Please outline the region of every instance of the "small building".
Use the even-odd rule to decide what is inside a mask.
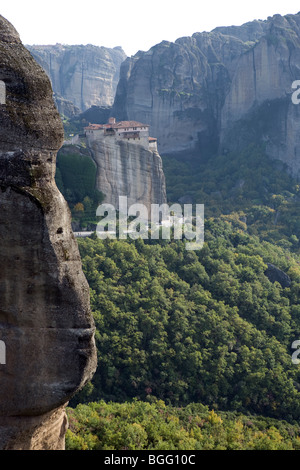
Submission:
[[[147,149],[152,151],[157,150],[157,139],[149,137],[149,125],[134,121],[123,121],[117,122],[112,116],[106,124],[89,124],[89,126],[85,127],[85,133],[87,138],[92,141],[95,140],[101,140],[107,137],[111,137],[117,140],[120,140],[141,145]]]
[[[157,138],[149,137],[149,149],[155,151],[157,151]]]

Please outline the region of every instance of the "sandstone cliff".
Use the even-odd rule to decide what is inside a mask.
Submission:
[[[116,141],[110,137],[105,137],[102,142],[88,140],[92,154],[97,166],[97,177],[96,184],[98,190],[105,194],[105,203],[113,204],[115,208],[119,208],[119,196],[127,196],[128,206],[138,203],[146,206],[150,217],[151,211],[151,204],[161,204],[166,203],[166,187],[161,158],[157,151],[148,150],[140,145],[123,141]]]
[[[158,138],[160,154],[196,149],[200,158],[233,149],[239,149],[251,142],[264,142],[269,156],[284,161],[296,176],[300,171],[300,139],[299,135],[300,115],[300,106],[295,106],[291,100],[293,81],[300,79],[300,13],[293,15],[269,17],[267,21],[254,21],[238,27],[217,28],[211,32],[196,33],[191,37],[180,38],[174,43],[164,41],[145,52],[139,52],[122,63],[113,113],[119,119],[136,119],[150,124],[150,132]]]
[[[70,46],[57,44],[55,45],[44,46],[36,45],[27,47],[36,60],[44,69],[50,78],[52,83],[52,87],[57,97],[56,101],[60,112],[69,112],[71,102],[81,113],[93,105],[100,106],[112,106],[119,77],[120,66],[126,56],[123,50],[119,46],[113,49],[88,45],[74,45]]]
[[[1,95],[0,116],[0,257],[1,262],[0,281],[0,339],[6,350],[5,361],[0,361],[0,449],[63,449],[66,426],[65,404],[91,377],[96,368],[96,356],[94,338],[94,326],[89,305],[89,288],[82,271],[79,253],[71,228],[70,214],[66,203],[54,182],[56,152],[63,142],[63,128],[52,98],[51,85],[45,73],[22,44],[16,30],[0,15],[0,80],[6,92]]]

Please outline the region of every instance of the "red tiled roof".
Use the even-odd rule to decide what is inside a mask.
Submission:
[[[102,124],[92,124],[90,123],[88,127],[85,127],[85,129],[90,130],[96,130],[112,128],[115,129],[115,128],[120,129],[126,128],[141,127],[149,127],[149,125],[148,124],[144,124],[136,121],[121,121],[121,122]]]
[[[89,126],[85,127],[85,129],[91,130],[95,130],[102,129],[103,127],[103,125],[97,124],[91,124],[90,122]]]
[[[135,121],[120,121],[122,122],[118,122],[112,125],[112,127],[117,128],[124,128],[141,127],[149,127],[149,125],[145,124]]]

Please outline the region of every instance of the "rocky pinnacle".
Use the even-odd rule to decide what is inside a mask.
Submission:
[[[33,450],[64,449],[64,438],[67,424],[65,407],[70,399],[92,376],[96,367],[96,352],[94,338],[94,325],[89,304],[89,288],[83,273],[78,248],[72,232],[69,209],[54,181],[56,154],[63,141],[63,128],[52,98],[52,90],[48,77],[21,42],[17,32],[7,20],[0,16],[0,241],[0,340],[0,450]]]

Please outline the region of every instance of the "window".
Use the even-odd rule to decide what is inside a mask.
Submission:
[[[0,80],[0,103],[1,105],[5,105],[6,103],[6,87],[4,81]]]

